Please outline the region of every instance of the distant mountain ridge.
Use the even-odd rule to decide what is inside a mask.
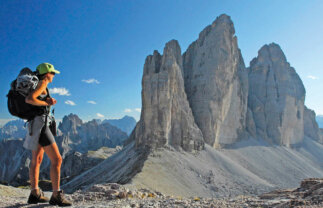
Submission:
[[[131,135],[130,134],[134,128],[136,124],[136,120],[132,117],[126,115],[120,119],[106,119],[102,121],[102,125],[103,124],[107,122],[114,126],[118,127],[120,129],[125,132],[129,135]]]
[[[26,133],[25,122],[24,120],[20,119],[16,119],[10,121],[6,123],[1,127],[0,128],[0,142],[2,139],[15,138],[24,138]],[[136,124],[136,120],[132,117],[127,115],[119,119],[106,119],[102,121],[101,119],[92,119],[94,120],[99,124],[107,123],[107,122],[125,132],[129,135],[134,128]],[[74,125],[78,125],[79,123],[84,121],[82,121],[78,117],[74,119],[78,119],[75,123]],[[76,126],[72,127],[71,128],[75,130]],[[58,121],[56,125],[59,125]],[[66,127],[69,128],[70,126]]]
[[[11,138],[24,138],[26,133],[26,129],[24,125],[25,123],[25,121],[21,119],[18,119],[10,121],[3,125],[4,126],[0,128],[0,142],[2,139]]]
[[[61,132],[57,138],[61,138],[70,140],[71,142],[69,146],[73,149],[82,153],[84,153],[89,150],[95,150],[103,146],[109,147],[113,148],[117,146],[121,146],[126,139],[128,138],[127,134],[118,128],[108,123],[99,122],[95,119],[87,122],[83,122],[76,114],[70,114],[63,117],[62,122],[59,123],[58,128]]]

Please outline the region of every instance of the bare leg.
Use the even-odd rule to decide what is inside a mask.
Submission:
[[[43,146],[44,150],[50,159],[51,161],[50,174],[51,182],[52,180],[53,195],[56,196],[57,192],[58,189],[59,191],[60,183],[60,171],[62,160],[62,158],[59,152],[59,150],[56,143],[54,143],[52,144],[44,147]]]
[[[29,176],[31,185],[32,193],[34,193],[36,195],[40,194],[39,193],[38,185],[39,175],[39,171],[40,167],[43,157],[44,151],[43,147],[38,144],[37,150],[33,150],[32,153],[32,158],[29,171]]]

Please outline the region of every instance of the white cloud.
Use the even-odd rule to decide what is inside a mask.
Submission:
[[[135,108],[135,111],[140,112],[141,112],[141,108]]]
[[[82,81],[88,83],[88,84],[93,83],[99,84],[100,82],[97,80],[93,78],[86,80],[83,79]]]
[[[88,103],[93,104],[98,104],[94,101],[87,101]]]
[[[124,110],[124,112],[128,112],[126,113],[131,112],[132,112],[132,110],[127,108],[127,109]]]
[[[95,114],[99,117],[103,118],[105,116],[99,113]]]
[[[65,105],[66,104],[73,106],[76,105],[73,101],[69,100],[65,101]]]
[[[308,75],[307,78],[315,80],[320,79],[317,77],[312,75]]]
[[[50,94],[57,94],[62,95],[69,96],[71,95],[67,89],[65,88],[50,88],[49,90]]]

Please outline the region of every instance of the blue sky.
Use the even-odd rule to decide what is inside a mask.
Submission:
[[[145,58],[156,49],[162,53],[164,45],[167,41],[174,39],[178,40],[183,53],[192,41],[196,40],[200,31],[215,20],[220,14],[225,13],[233,20],[239,45],[246,65],[256,56],[259,49],[265,44],[275,42],[280,45],[290,63],[296,70],[302,79],[306,89],[306,105],[318,114],[323,114],[323,97],[321,93],[323,74],[323,1],[292,0],[232,1],[154,0],[118,1],[92,1],[88,0],[80,1],[54,1],[42,0],[28,1],[2,0],[0,7],[0,122],[12,118],[7,110],[6,101],[6,95],[9,89],[10,82],[15,79],[20,69],[27,66],[34,70],[39,63],[46,62],[52,63],[62,73],[55,76],[53,83],[49,84],[53,96],[58,101],[55,107],[55,115],[59,119],[70,113],[76,113],[82,120],[89,120],[93,118],[120,118],[125,115],[134,116],[137,121],[140,117],[141,99],[141,80]]]

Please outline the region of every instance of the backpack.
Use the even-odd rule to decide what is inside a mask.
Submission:
[[[37,106],[26,103],[25,100],[26,96],[37,87],[39,80],[38,74],[30,69],[26,67],[21,70],[17,78],[11,83],[11,87],[7,95],[8,101],[8,109],[11,115],[24,119],[28,120],[28,121],[32,120],[35,116],[49,113],[47,106]],[[47,88],[46,90],[49,97],[49,92]]]

